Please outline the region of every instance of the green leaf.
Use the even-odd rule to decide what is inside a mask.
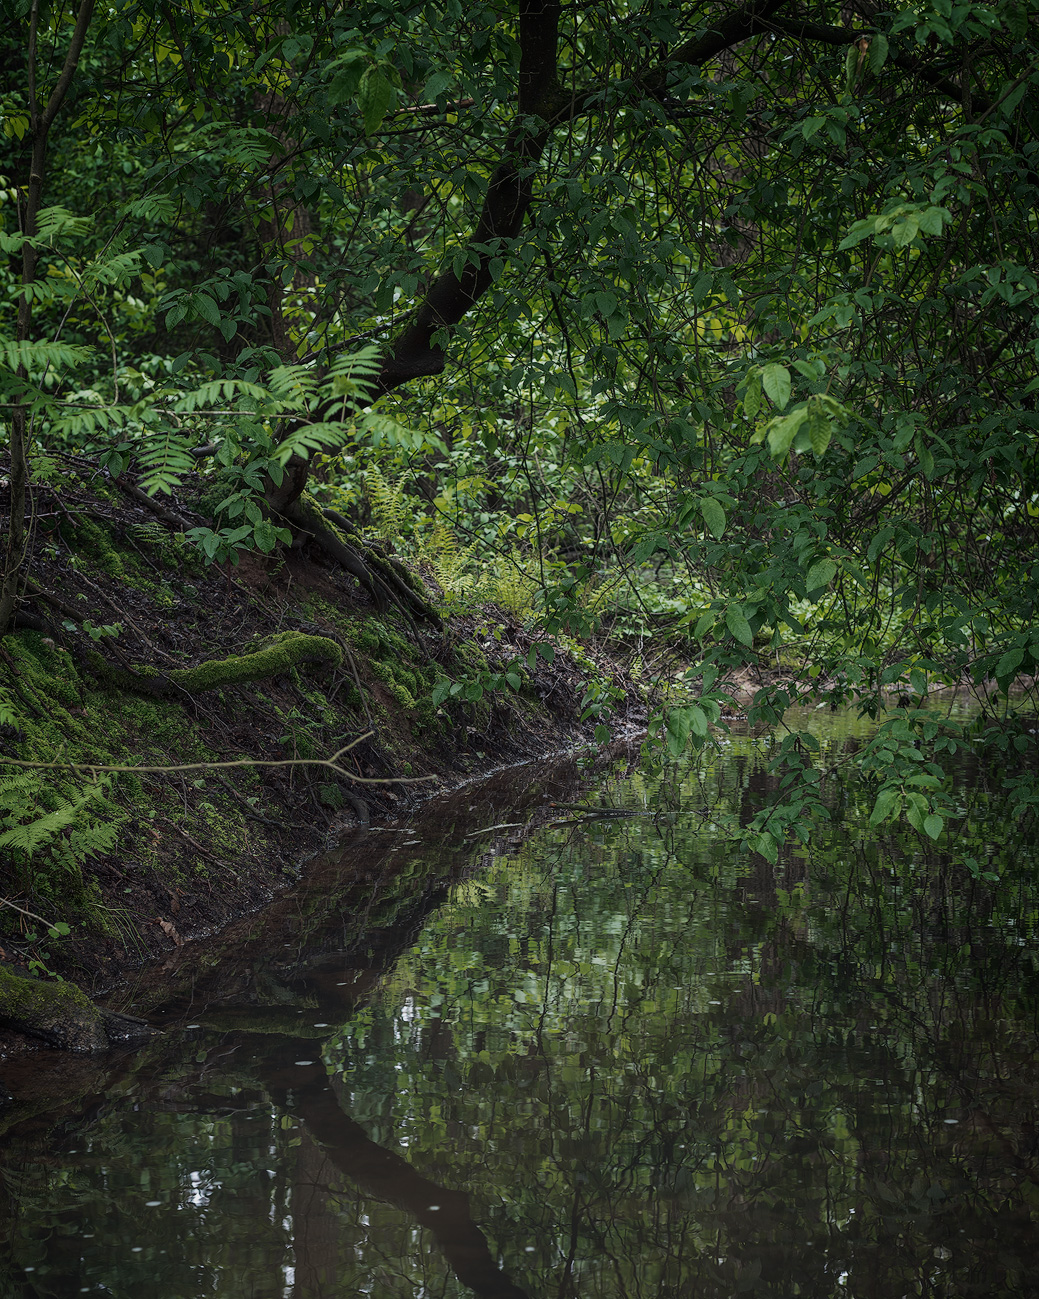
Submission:
[[[741,610],[736,605],[730,605],[725,611],[725,622],[729,632],[735,639],[748,647],[753,646],[753,634],[749,622]]]
[[[707,527],[716,540],[720,540],[724,533],[726,525],[726,517],[724,509],[720,503],[714,497],[706,497],[701,500],[700,505],[701,512]]]
[[[933,812],[924,819],[923,826],[925,833],[933,840],[937,840],[941,834],[944,827],[944,821],[942,816]]]
[[[926,796],[920,794],[908,793],[905,800],[905,816],[913,828],[923,833],[925,818],[928,813],[928,804]]]
[[[667,748],[673,757],[679,757],[684,751],[689,741],[691,730],[691,723],[686,709],[673,709],[668,713],[665,723],[665,732]]]
[[[869,70],[875,75],[880,72],[888,56],[889,48],[888,38],[882,33],[878,33],[871,37],[868,54]]]
[[[921,436],[918,432],[915,436],[915,447],[919,463],[924,476],[929,480],[933,479],[935,468],[935,461],[932,453],[923,441]]]
[[[452,85],[453,77],[451,73],[441,70],[433,74],[426,83],[421,96],[428,101],[435,99]]]
[[[764,389],[770,400],[777,409],[783,410],[789,402],[791,394],[791,377],[787,368],[777,363],[769,363],[762,369],[762,381]]]
[[[747,377],[744,398],[744,410],[749,419],[755,418],[760,408],[762,391],[762,375],[761,370],[755,367]]]
[[[916,218],[921,232],[928,235],[941,235],[944,223],[951,221],[951,214],[949,210],[943,207],[931,206],[916,213]]]
[[[365,131],[368,135],[378,129],[395,99],[395,91],[393,85],[378,67],[369,66],[361,79],[357,95],[357,103],[362,115]]]
[[[806,590],[810,593],[818,590],[827,587],[837,572],[837,564],[831,558],[824,558],[815,562],[809,570],[806,579]]]
[[[192,296],[191,302],[196,311],[211,325],[218,326],[220,321],[220,313],[214,300],[205,293],[198,293]]]
[[[769,426],[768,439],[769,447],[773,458],[780,459],[787,454],[800,428],[808,417],[808,408],[802,404],[785,416],[773,420]]]
[[[997,664],[994,674],[997,680],[1001,685],[1008,684],[1016,673],[1024,658],[1024,650],[1020,648],[1014,648],[1004,653]]]
[[[876,217],[870,217],[856,222],[851,226],[846,237],[838,246],[838,250],[845,250],[854,246],[866,238],[874,235],[876,228]]]
[[[893,241],[896,247],[906,247],[913,242],[919,232],[919,221],[916,214],[910,214],[902,221],[895,225],[892,231]]]
[[[773,865],[778,864],[778,845],[774,837],[769,832],[762,832],[756,837],[755,844],[756,851],[763,856]]]
[[[847,51],[845,63],[845,90],[849,95],[853,93],[859,65],[859,52],[856,44],[852,44]]]
[[[822,456],[829,447],[832,437],[832,426],[829,419],[818,409],[812,409],[809,416],[808,427],[809,443],[816,456]]]
[[[879,792],[872,812],[869,819],[869,826],[874,827],[897,814],[901,806],[901,793],[895,788],[884,788]]]

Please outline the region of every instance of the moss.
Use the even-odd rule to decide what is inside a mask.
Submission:
[[[367,618],[362,621],[357,619],[352,620],[347,630],[347,635],[353,646],[369,657],[398,663],[415,661],[417,654],[416,648],[385,621],[374,618]]]
[[[129,580],[126,561],[115,548],[108,532],[91,519],[83,518],[78,525],[76,535],[76,546],[79,551],[89,556],[101,571],[112,577],[125,581]]]
[[[79,987],[67,982],[50,983],[17,975],[4,966],[0,966],[0,1018],[19,1029],[40,1037],[53,1045],[76,1051],[94,1051],[106,1048],[109,1043],[102,1014]]]
[[[272,637],[264,649],[251,653],[207,662],[195,668],[175,670],[169,674],[170,679],[192,692],[207,690],[287,674],[292,668],[302,664],[322,663],[335,667],[342,663],[342,651],[336,642],[326,637],[287,631]]]
[[[41,1038],[52,1046],[79,1052],[95,1052],[108,1049],[114,1045],[140,1045],[156,1032],[142,1020],[96,1007],[79,987],[67,981],[47,982],[22,976],[0,963],[0,1020],[22,1031]]]
[[[263,649],[222,659],[209,660],[195,667],[162,673],[150,666],[139,667],[132,673],[113,666],[96,654],[89,655],[89,661],[99,677],[121,690],[143,691],[159,698],[176,693],[174,688],[179,687],[192,694],[288,674],[301,664],[322,664],[338,667],[342,661],[342,652],[338,644],[329,638],[287,631],[270,638]]]
[[[72,658],[65,650],[47,646],[39,632],[23,631],[8,638],[6,644],[21,673],[27,678],[30,691],[39,697],[39,701],[48,712],[55,701],[67,708],[80,706],[82,699],[82,684]],[[75,726],[74,720],[66,715],[67,724]]]
[[[387,664],[377,660],[371,660],[369,664],[370,672],[385,685],[393,697],[405,708],[411,710],[415,709],[416,703],[415,695],[399,678],[405,674],[398,668],[390,668]]]

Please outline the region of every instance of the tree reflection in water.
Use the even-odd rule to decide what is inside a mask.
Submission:
[[[286,975],[269,943],[230,999],[193,1014],[208,1026],[140,1058],[133,1076],[93,1078],[97,1108],[23,1123],[8,1133],[2,1163],[10,1209],[1,1228],[8,1257],[7,1295],[105,1294],[183,1296],[492,1296],[496,1299],[663,1299],[669,1297],[1033,1294],[1037,1159],[1036,852],[1026,841],[1009,842],[981,772],[965,790],[960,856],[985,857],[998,883],[973,877],[957,858],[907,832],[867,833],[868,790],[835,789],[843,820],[830,836],[770,867],[728,855],[708,819],[684,814],[693,803],[749,817],[767,786],[749,741],[735,760],[678,781],[636,771],[593,795],[658,815],[550,828],[442,893],[432,858],[396,911],[402,925],[360,935]]]

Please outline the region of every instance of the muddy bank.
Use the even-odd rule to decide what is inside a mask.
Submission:
[[[60,488],[39,486],[25,600],[16,629],[0,642],[0,756],[11,761],[0,775],[0,963],[43,978],[62,974],[94,993],[137,965],[169,955],[265,905],[299,877],[299,864],[354,826],[379,825],[489,770],[590,741],[599,720],[622,734],[640,729],[646,712],[639,690],[599,654],[570,641],[541,642],[503,608],[459,609],[397,563],[394,569],[433,613],[420,620],[402,604],[380,609],[370,590],[320,549],[245,555],[237,566],[208,566],[183,533],[132,494],[71,467]],[[168,509],[183,525],[203,520],[186,498]],[[587,713],[596,692],[614,702],[601,718]]]
[[[513,852],[541,824],[574,815],[555,806],[579,798],[589,779],[605,766],[621,767],[635,760],[638,746],[616,745],[607,753],[564,756],[507,768],[467,784],[383,825],[345,829],[339,842],[308,860],[299,878],[268,905],[234,921],[218,933],[176,946],[165,955],[126,973],[95,999],[98,1015],[123,1031],[143,1023],[148,1031],[113,1041],[114,1055],[56,1067],[56,1057],[45,1037],[0,1032],[3,1083],[24,1105],[40,1091],[41,1052],[58,1089],[49,1099],[54,1106],[72,1077],[78,1086],[96,1086],[98,1076],[120,1071],[120,1046],[163,1054],[162,1031],[191,1022],[228,1030],[295,1032],[300,1014],[314,1018],[310,1010],[285,1009],[304,990],[306,1007],[318,1007],[331,1022],[348,1013],[417,934],[428,915],[457,887],[499,855]]]

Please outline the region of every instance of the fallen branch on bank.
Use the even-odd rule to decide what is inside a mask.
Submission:
[[[434,774],[412,777],[363,777],[339,765],[339,759],[366,740],[374,737],[374,731],[369,731],[359,736],[327,758],[299,758],[272,760],[246,758],[216,762],[202,762],[168,765],[109,764],[60,762],[42,762],[0,756],[0,766],[14,766],[36,770],[61,770],[85,772],[93,776],[120,772],[156,774],[249,767],[277,768],[282,767],[314,766],[328,769],[353,782],[372,785],[418,783],[438,779]]]

